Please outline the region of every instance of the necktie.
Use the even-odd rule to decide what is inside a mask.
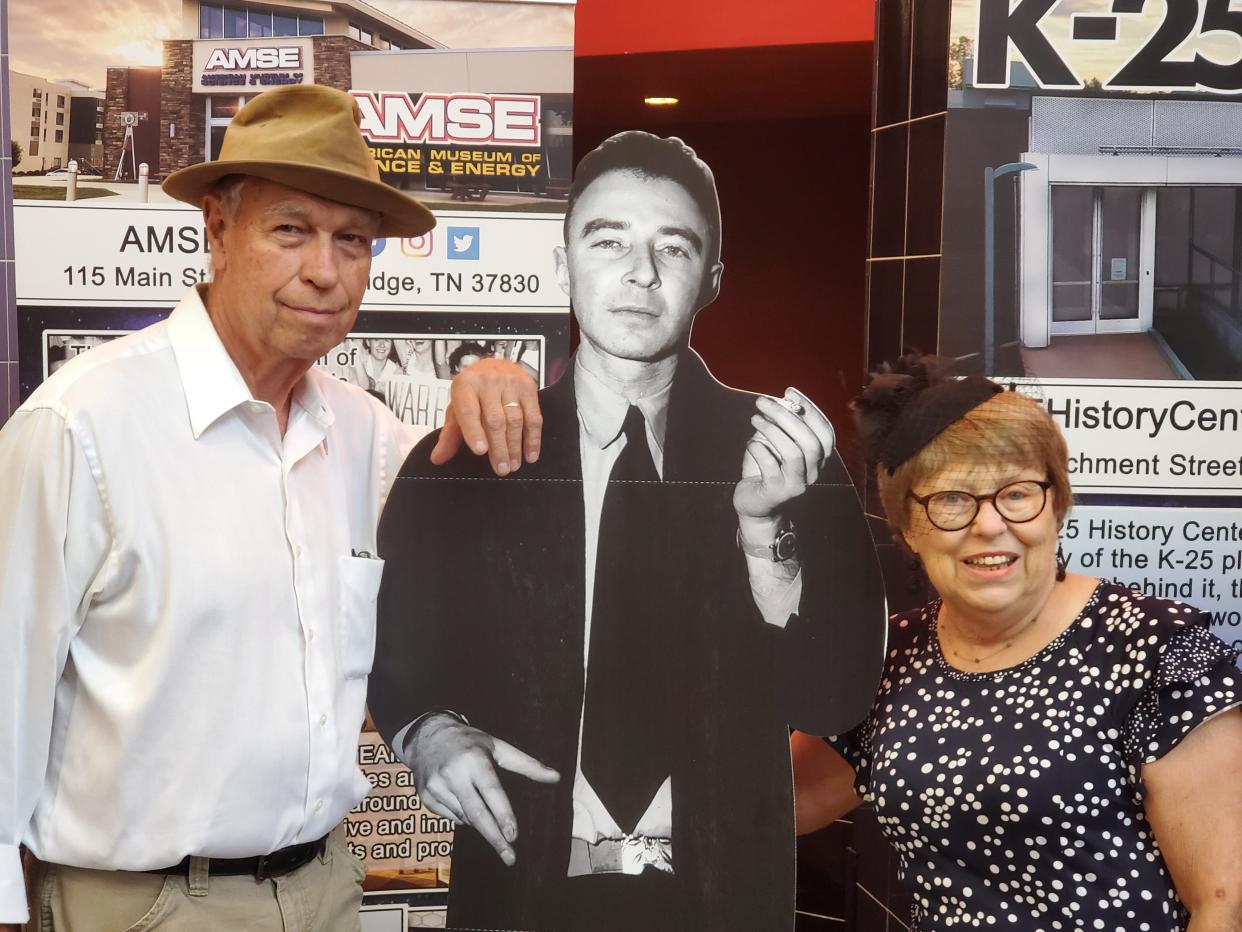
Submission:
[[[627,442],[611,469],[601,512],[587,671],[582,747],[582,772],[623,832],[631,834],[671,769],[667,700],[667,606],[658,594],[669,573],[666,557],[667,532],[660,516],[668,504],[650,453],[642,412],[631,404],[622,427]]]

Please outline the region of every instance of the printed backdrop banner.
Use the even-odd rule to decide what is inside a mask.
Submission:
[[[207,245],[200,212],[188,205],[91,202],[17,202],[14,222],[23,235],[16,242],[18,302],[22,304],[173,307],[188,287],[207,279]],[[362,304],[363,309],[539,309],[564,313],[566,298],[556,283],[553,249],[561,243],[562,214],[474,212],[464,209],[437,212],[437,228],[421,237],[381,239],[374,244],[369,287]]]
[[[1218,634],[1235,643],[1242,593],[1233,584],[1242,500],[1242,237],[1242,20],[1214,0],[1161,4],[1082,0],[954,0],[950,22],[948,91],[943,178],[943,216],[938,351],[994,376],[1032,378],[1071,445],[1071,474],[1080,503],[1066,535],[1072,566],[1146,590],[1179,597],[1212,612]]]
[[[546,194],[565,190],[572,173],[572,95],[385,92],[354,90],[362,116],[361,127],[385,180],[401,188],[418,178],[427,188],[445,191],[457,200],[483,200],[489,191]]]
[[[536,50],[505,49],[497,59],[479,45],[507,46],[496,39],[466,43],[497,87],[453,86],[462,77],[449,50],[342,53],[332,37],[198,43],[195,61],[203,74],[298,66],[295,79],[331,83],[349,92],[355,71],[396,90],[356,91],[369,143],[385,180],[426,202],[438,217],[436,229],[422,237],[380,239],[373,244],[369,286],[354,331],[316,363],[323,371],[374,393],[407,425],[441,427],[453,376],[479,359],[502,356],[525,368],[542,388],[563,375],[569,361],[569,300],[557,283],[553,250],[560,245],[572,155],[572,50],[559,38]],[[146,203],[135,185],[87,175],[98,159],[81,156],[83,169],[77,202],[64,201],[65,178],[40,174],[18,187],[14,207],[20,393],[23,399],[61,365],[96,346],[165,318],[190,287],[209,281],[210,254],[199,211],[165,197],[154,182]],[[424,808],[410,774],[368,721],[360,739],[357,762],[374,789],[346,820],[349,848],[369,866],[365,930],[440,925],[454,837],[450,823]],[[166,105],[183,95],[193,111],[209,114],[210,134],[190,155],[191,162],[216,151],[241,94],[256,93],[266,81],[227,81],[218,76],[191,89],[164,87]],[[134,119],[137,161],[150,159],[153,179],[158,182],[159,147],[146,154],[143,120]],[[539,92],[524,92],[526,55],[535,54],[543,67]],[[411,72],[438,78],[435,93],[407,93]],[[105,126],[136,103],[99,102]]]

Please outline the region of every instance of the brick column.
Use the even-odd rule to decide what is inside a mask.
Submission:
[[[206,121],[202,96],[192,94],[193,81],[192,66],[193,40],[165,40],[164,44],[164,58],[160,102],[160,157],[157,175],[161,178],[180,168],[203,161]],[[170,125],[176,125],[176,136],[170,136]]]

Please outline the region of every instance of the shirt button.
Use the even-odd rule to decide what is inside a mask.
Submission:
[[[309,641],[313,641],[315,637],[315,633],[314,629],[308,629],[308,633],[307,636]]]
[[[314,810],[317,812],[321,810],[323,806],[323,801],[324,800],[320,799],[315,802]]]
[[[302,550],[299,544],[294,543],[292,547],[292,551],[295,558],[300,558],[302,554]]]
[[[319,719],[320,726],[326,726],[328,718],[326,714],[322,714]]]

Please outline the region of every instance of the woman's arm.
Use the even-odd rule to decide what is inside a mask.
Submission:
[[[794,777],[796,832],[800,835],[811,833],[831,823],[860,805],[862,801],[854,791],[855,772],[845,759],[820,738],[795,731],[790,735]]]
[[[1143,766],[1142,778],[1147,788],[1146,813],[1181,900],[1191,912],[1190,932],[1242,932],[1242,709],[1236,708],[1213,717],[1191,731],[1179,745],[1159,760]]]

